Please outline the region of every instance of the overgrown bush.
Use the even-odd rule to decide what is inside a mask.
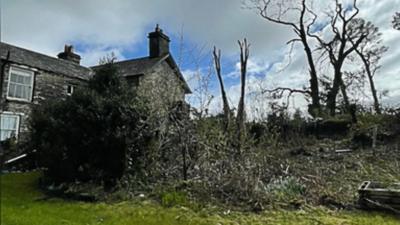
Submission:
[[[143,153],[144,143],[151,139],[146,130],[145,117],[146,108],[144,103],[137,98],[133,89],[128,87],[122,78],[118,76],[115,68],[111,62],[100,68],[89,82],[88,87],[79,89],[64,100],[50,101],[43,105],[33,108],[30,124],[30,136],[32,147],[38,149],[38,160],[40,165],[46,169],[45,173],[51,180],[59,182],[67,182],[77,180],[85,181],[90,180],[109,183],[114,181],[123,175],[128,165],[137,164],[133,161]]]

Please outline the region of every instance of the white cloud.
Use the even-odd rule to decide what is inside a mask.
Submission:
[[[242,0],[201,1],[191,0],[178,0],[164,1],[160,0],[146,1],[137,0],[129,1],[121,0],[109,1],[105,0],[65,1],[44,0],[38,1],[24,0],[16,1],[3,1],[2,10],[2,25],[3,41],[52,55],[56,55],[63,47],[64,43],[79,42],[94,48],[99,46],[118,47],[133,50],[146,39],[145,35],[158,23],[170,34],[176,34],[180,32],[183,25],[185,38],[197,43],[205,44],[209,48],[215,44],[227,55],[232,55],[238,51],[237,40],[247,37],[254,46],[254,53],[260,54],[273,51],[276,46],[275,42],[287,35],[288,31],[284,28],[267,23],[252,12],[241,8]],[[88,52],[82,57],[90,57]]]
[[[263,19],[253,11],[242,8],[242,0],[206,0],[202,1],[194,0],[156,0],[150,1],[134,0],[130,1],[120,0],[109,1],[105,0],[67,1],[43,0],[39,1],[25,0],[11,1],[3,1],[2,10],[2,41],[48,54],[55,55],[62,50],[65,43],[79,43],[88,47],[81,53],[84,65],[92,65],[97,63],[99,57],[103,56],[108,52],[113,51],[120,59],[124,59],[124,53],[134,51],[146,42],[146,35],[155,23],[159,23],[169,35],[178,34],[182,28],[185,42],[209,49],[214,45],[221,49],[224,58],[237,63],[239,49],[236,41],[246,37],[251,44],[251,56],[248,67],[249,75],[248,88],[250,92],[262,86],[270,88],[279,86],[303,89],[301,88],[308,85],[308,70],[306,60],[302,46],[298,45],[294,48],[292,58],[288,56],[289,47],[285,43],[294,37],[292,30],[287,27],[270,23]],[[387,0],[383,1],[369,0],[359,1],[360,15],[376,24],[383,33],[383,43],[389,46],[389,50],[382,59],[382,67],[376,76],[376,85],[379,91],[389,90],[389,96],[383,99],[388,103],[396,103],[400,98],[399,88],[400,84],[398,61],[400,57],[400,49],[397,45],[400,40],[400,32],[392,29],[391,24],[392,16],[400,4],[400,0]],[[232,104],[236,107],[239,93],[239,78],[237,82],[227,87]],[[219,100],[219,87],[214,82],[212,93],[216,95],[211,107],[216,111],[221,107]],[[314,5],[320,12],[327,9],[327,0],[314,0]],[[233,63],[234,72],[225,76],[233,79],[238,77],[239,71],[238,64]],[[302,95],[296,98],[296,108],[305,105]],[[183,73],[189,77],[191,72],[187,70]],[[323,23],[325,18],[321,18],[319,22]],[[179,43],[170,43],[175,47]],[[253,100],[249,99],[249,108]],[[230,71],[226,67],[223,71]],[[330,73],[328,68],[325,72]]]

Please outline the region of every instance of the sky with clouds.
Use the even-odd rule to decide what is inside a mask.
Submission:
[[[236,105],[239,97],[239,50],[237,41],[246,37],[251,44],[248,81],[248,110],[255,112],[263,111],[267,100],[256,98],[253,94],[261,89],[279,86],[301,88],[308,85],[307,67],[302,46],[298,45],[294,46],[292,54],[288,54],[290,47],[285,43],[294,37],[292,30],[286,27],[267,22],[244,4],[244,0],[147,0],[84,0],[1,0],[1,41],[54,56],[63,49],[64,44],[73,44],[76,51],[82,56],[82,64],[88,66],[96,64],[100,57],[112,52],[121,60],[144,56],[148,55],[147,35],[158,24],[171,38],[172,53],[194,89],[197,84],[194,75],[200,73],[204,76],[209,73],[212,64],[211,51],[214,45],[222,50],[222,69],[231,103]],[[400,68],[398,64],[400,57],[400,48],[396,47],[400,39],[400,32],[391,28],[392,15],[400,9],[400,0],[359,0],[360,16],[376,24],[382,33],[383,43],[390,48],[381,60],[382,66],[375,78],[378,91],[389,90],[389,95],[383,98],[386,104],[400,104]],[[219,90],[215,77],[212,73],[209,89],[214,98],[211,104],[211,111],[220,111]],[[302,96],[294,96],[290,103],[294,107],[303,107],[307,104]],[[327,0],[314,0],[313,4],[323,12]],[[371,101],[367,97],[363,102],[367,103]]]

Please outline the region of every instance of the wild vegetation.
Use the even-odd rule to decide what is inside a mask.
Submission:
[[[322,121],[306,120],[298,110],[292,117],[285,108],[278,108],[269,114],[267,121],[247,122],[241,125],[232,113],[193,119],[179,105],[172,107],[161,125],[146,109],[146,102],[138,99],[116,74],[111,61],[104,69],[97,72],[87,89],[83,89],[64,100],[42,106],[34,111],[31,123],[32,129],[30,145],[39,150],[36,155],[39,166],[45,170],[41,185],[45,190],[84,200],[101,200],[110,201],[131,199],[142,194],[158,201],[165,206],[182,205],[201,209],[210,203],[239,210],[258,212],[271,208],[300,209],[309,205],[322,205],[336,209],[352,209],[356,207],[358,185],[365,180],[373,180],[385,182],[396,182],[399,178],[398,136],[400,132],[400,116],[398,112],[375,114],[359,111],[357,123],[353,124],[349,115]],[[379,131],[374,138],[371,128],[379,125]],[[337,153],[338,149],[350,149],[348,153]],[[376,146],[371,148],[373,140]]]
[[[163,224],[167,225],[171,224],[192,224],[197,225],[204,224],[280,224],[284,225],[297,224],[324,224],[328,225],[343,224],[356,224],[369,225],[382,224],[393,225],[399,223],[395,217],[378,213],[362,212],[339,212],[321,208],[307,208],[301,211],[284,211],[280,210],[268,211],[258,214],[249,214],[231,211],[217,207],[195,210],[185,207],[176,206],[167,208],[147,199],[139,198],[134,200],[108,204],[100,203],[89,203],[63,200],[59,198],[52,198],[42,193],[38,188],[38,180],[41,176],[40,173],[27,173],[23,174],[11,174],[3,175],[1,181],[1,223],[6,224],[30,225],[77,224],[103,224],[107,225],[116,224],[123,224],[130,225],[139,224],[154,225]]]
[[[372,23],[358,17],[359,10],[354,0],[350,10],[334,0],[334,10],[328,14],[330,35],[325,36],[313,28],[319,16],[307,0],[296,3],[289,1],[261,1],[255,0],[250,2],[253,9],[269,22],[291,27],[297,37],[287,43],[301,43],[304,48],[309,70],[310,86],[300,90],[283,87],[262,90],[260,94],[271,106],[266,118],[258,118],[253,121],[246,120],[246,86],[247,64],[251,48],[247,40],[239,41],[240,59],[240,99],[236,108],[229,102],[221,70],[221,51],[214,48],[213,61],[221,93],[221,114],[213,115],[207,114],[211,98],[207,90],[209,76],[200,77],[196,95],[203,101],[199,108],[188,110],[183,103],[169,104],[160,114],[150,109],[148,101],[126,85],[113,66],[112,60],[107,61],[104,68],[98,71],[86,87],[63,100],[51,102],[34,110],[31,122],[31,135],[26,148],[30,150],[36,149],[35,161],[44,172],[39,185],[50,194],[94,201],[104,201],[112,204],[95,203],[97,219],[110,218],[111,224],[121,221],[108,213],[117,207],[126,218],[136,218],[156,212],[159,206],[144,202],[139,204],[146,212],[137,209],[124,200],[136,201],[141,198],[154,201],[169,209],[165,213],[166,222],[187,224],[192,218],[199,224],[221,221],[228,223],[240,216],[244,224],[262,224],[292,223],[299,220],[320,222],[326,224],[346,223],[355,224],[380,224],[383,219],[388,225],[392,218],[378,215],[376,221],[365,219],[366,214],[353,211],[338,214],[325,208],[314,211],[316,206],[323,206],[335,210],[341,209],[354,210],[357,206],[357,188],[362,181],[373,180],[388,183],[400,181],[400,110],[393,108],[385,108],[378,97],[378,89],[374,83],[374,76],[379,67],[379,60],[387,48],[381,45],[379,29]],[[275,100],[301,93],[310,100],[307,115],[298,110],[294,113],[289,112],[288,105]],[[372,102],[372,110],[362,105],[348,93],[354,86],[365,92],[365,85],[354,85],[364,79],[368,79]],[[217,206],[224,212],[231,209],[256,212],[261,215],[246,215],[242,212],[225,217],[213,216],[204,223],[201,218],[202,211]],[[51,212],[52,202],[36,202],[31,200],[38,192],[31,190],[35,194],[18,197],[4,196],[6,203],[13,206],[8,210],[15,210],[15,202],[31,199],[28,204],[37,205]],[[70,203],[64,207],[73,211],[90,207],[85,203]],[[325,62],[333,76],[327,76],[318,70],[317,63]],[[355,71],[345,71],[351,59],[360,60]],[[394,17],[393,27],[398,27],[398,14]],[[285,18],[292,10],[297,17]],[[12,185],[6,177],[6,188],[11,189]],[[269,221],[271,213],[279,219]],[[301,210],[283,212],[278,209]],[[146,221],[150,224],[158,221]]]

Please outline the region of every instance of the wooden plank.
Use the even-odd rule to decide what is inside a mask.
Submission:
[[[360,191],[359,194],[361,195],[365,195],[369,196],[367,195],[382,196],[388,196],[396,198],[400,198],[400,192],[384,191],[377,191],[363,190],[365,191]]]
[[[368,208],[375,209],[379,209],[392,210],[396,211],[400,209],[400,187],[397,189],[391,186],[387,186],[380,183],[368,181],[364,181],[359,187],[358,191],[359,195],[359,202],[361,206]]]

